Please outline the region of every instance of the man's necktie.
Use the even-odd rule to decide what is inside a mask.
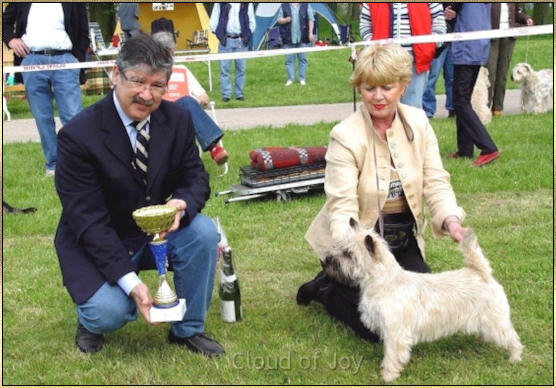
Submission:
[[[137,131],[136,142],[135,161],[135,165],[140,174],[141,178],[145,185],[147,181],[148,151],[148,144],[150,137],[145,128],[148,122],[146,119],[138,123],[134,122],[135,127]]]

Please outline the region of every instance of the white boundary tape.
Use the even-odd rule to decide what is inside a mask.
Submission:
[[[214,61],[238,59],[250,59],[301,53],[304,52],[316,52],[347,49],[353,49],[353,47],[387,43],[406,44],[433,42],[435,43],[483,39],[490,39],[515,36],[513,37],[537,35],[553,34],[553,24],[545,25],[513,28],[509,29],[487,30],[441,34],[415,36],[404,38],[394,38],[352,43],[344,46],[321,46],[286,49],[278,49],[258,51],[250,51],[230,53],[197,55],[178,56],[174,58],[174,63],[209,61]],[[42,71],[83,68],[113,67],[116,60],[99,61],[64,64],[30,65],[28,66],[8,66],[3,68],[2,73]]]

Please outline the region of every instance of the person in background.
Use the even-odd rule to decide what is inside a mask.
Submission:
[[[226,53],[243,52],[248,50],[248,45],[256,25],[254,11],[252,3],[215,3],[210,18],[210,23],[211,31],[215,33],[219,41],[218,53]],[[233,92],[235,95],[236,100],[243,101],[245,97],[243,92],[246,76],[246,59],[235,59],[235,75]],[[227,102],[231,99],[232,93],[232,87],[230,83],[230,78],[231,60],[220,60],[220,85],[223,102]]]
[[[314,13],[310,4],[306,3],[282,3],[280,9],[277,21],[280,24],[279,29],[284,49],[292,48],[307,47],[314,41],[313,31],[314,25]],[[292,85],[295,79],[295,74],[294,61],[297,56],[298,64],[298,80],[302,86],[306,85],[307,60],[306,53],[299,53],[297,54],[290,54],[286,55],[285,65],[287,76],[286,86]]]
[[[139,17],[139,8],[138,3],[120,3],[118,9],[118,17],[120,21],[120,26],[124,34],[124,38],[127,39],[137,34],[140,30],[140,25],[138,21]]]
[[[452,98],[452,93],[454,72],[450,52],[451,42],[443,42],[441,46],[436,49],[435,57],[431,64],[426,88],[423,97],[423,106],[428,118],[434,117],[436,110],[436,83],[440,74],[440,71],[443,70],[443,74],[446,100],[445,101],[445,108],[448,112],[448,117],[452,117],[456,114],[453,109]],[[447,33],[453,32],[454,20],[450,21],[446,21],[447,29]],[[445,9],[450,3],[442,3]]]
[[[189,113],[175,104],[163,99],[172,70],[173,61],[169,51],[146,34],[140,33],[124,42],[112,72],[113,90],[103,99],[81,112],[62,128],[58,136],[59,156],[55,178],[55,186],[62,205],[62,212],[54,240],[64,284],[74,303],[77,317],[76,345],[81,352],[92,353],[101,350],[105,341],[104,334],[115,331],[141,315],[147,323],[151,323],[149,310],[153,302],[149,289],[138,276],[139,270],[155,268],[154,259],[147,244],[151,238],[138,227],[132,216],[133,211],[146,206],[164,204],[175,207],[177,211],[172,225],[159,237],[168,241],[167,257],[177,296],[187,300],[187,310],[182,321],[172,322],[167,338],[169,343],[179,345],[207,356],[216,356],[224,353],[223,347],[204,333],[204,326],[213,291],[219,236],[212,219],[200,213],[210,195],[209,177],[204,168],[195,143],[193,124]]]
[[[500,153],[488,132],[473,109],[471,102],[472,93],[481,66],[485,65],[488,60],[490,39],[478,39],[476,40],[454,41],[451,46],[451,54],[454,67],[453,104],[456,116],[457,136],[457,151],[449,155],[450,158],[473,158],[474,146],[481,150],[479,157],[473,162],[473,166],[480,167],[486,165],[499,157]],[[446,9],[446,19],[455,21],[454,32],[489,30],[491,25],[490,16],[491,3],[454,3]]]
[[[491,39],[489,55],[487,63],[490,85],[488,90],[489,96],[489,105],[494,116],[498,116],[502,115],[506,88],[507,75],[509,68],[515,44],[516,37],[503,37],[505,38]],[[533,25],[533,19],[523,11],[523,4],[517,3],[502,3],[492,3],[491,8],[491,19],[492,29],[503,29]]]
[[[457,204],[448,173],[443,167],[435,134],[423,110],[400,103],[400,99],[412,76],[412,58],[406,50],[397,44],[367,46],[358,56],[349,84],[359,91],[363,103],[359,109],[332,129],[326,155],[325,184],[326,202],[309,227],[305,237],[320,259],[324,260],[330,245],[342,238],[352,218],[364,228],[373,228],[383,235],[398,263],[406,270],[424,273],[431,272],[425,260],[425,200],[432,217],[432,229],[436,236],[449,235],[454,242],[462,240],[463,230],[461,224],[466,214]],[[360,294],[358,286],[343,284],[321,271],[314,279],[302,285],[297,292],[297,304],[307,305],[313,300],[323,304],[329,314],[350,327],[361,337],[370,341],[378,341],[378,336],[363,325],[358,308]]]
[[[2,15],[2,37],[5,44],[14,51],[14,65],[27,66],[53,64],[70,64],[85,60],[87,50],[90,44],[88,23],[85,3],[19,3],[9,2]],[[22,73],[27,101],[36,123],[45,160],[45,176],[54,176],[57,158],[56,131],[52,98],[55,99],[61,122],[65,126],[72,117],[82,110],[80,83],[86,83],[85,74],[78,69],[67,69],[63,70],[31,71]]]
[[[216,124],[207,114],[205,110],[209,105],[210,99],[205,90],[198,81],[191,71],[186,66],[187,88],[190,95],[179,98],[175,102],[189,111],[194,125],[196,137],[203,151],[209,151],[212,159],[219,165],[226,163],[229,157],[227,151],[221,146],[218,143],[224,135],[223,131]],[[160,31],[151,35],[153,39],[168,49],[173,56],[176,46],[175,35],[168,31]]]
[[[442,5],[438,3],[362,3],[360,19],[360,34],[363,41],[390,38],[401,38],[419,35],[442,34],[446,33],[446,25]],[[420,43],[403,45],[413,57],[413,76],[400,102],[422,109],[423,96],[428,80],[428,72],[435,53],[436,43]]]

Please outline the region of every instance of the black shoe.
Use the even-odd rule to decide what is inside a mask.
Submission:
[[[240,101],[244,101],[244,97],[242,96],[238,97],[236,97],[236,100]]]
[[[75,339],[75,343],[79,350],[85,353],[95,353],[102,349],[104,342],[104,336],[101,334],[96,334],[89,331],[82,325],[79,322],[78,325]]]
[[[227,97],[223,97],[222,100],[222,102],[226,103],[230,101],[231,100]]]
[[[168,336],[168,342],[172,344],[184,345],[192,351],[198,353],[200,353],[208,357],[217,356],[225,353],[224,348],[216,341],[210,338],[204,333],[197,333],[192,336],[186,338],[184,337],[179,337],[173,334],[172,330],[170,330]]]
[[[312,300],[319,301],[318,293],[319,289],[326,287],[329,281],[325,271],[320,271],[313,280],[303,284],[299,289],[297,294],[296,299],[298,305],[308,305]]]
[[[453,110],[449,110],[448,115],[448,117],[455,117],[455,111]]]

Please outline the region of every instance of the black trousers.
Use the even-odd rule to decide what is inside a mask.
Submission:
[[[358,308],[360,297],[360,289],[356,286],[347,286],[337,282],[321,271],[312,282],[318,282],[315,288],[314,300],[323,304],[330,315],[342,322],[355,331],[356,334],[367,341],[375,342],[379,342],[379,337],[364,326],[360,318],[360,314]],[[413,231],[408,236],[407,242],[403,246],[392,249],[392,252],[398,262],[404,269],[415,272],[428,273],[430,269],[423,259],[419,249]]]
[[[454,65],[453,95],[453,106],[456,114],[457,140],[458,152],[460,156],[473,158],[474,145],[481,150],[481,154],[488,154],[497,151],[497,148],[489,134],[473,109],[471,103],[471,97],[476,80],[480,69],[480,65]]]

